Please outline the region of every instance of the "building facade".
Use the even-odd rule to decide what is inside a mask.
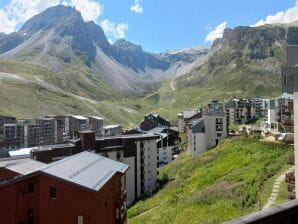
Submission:
[[[282,92],[284,93],[293,94],[294,100],[294,132],[295,164],[295,170],[298,170],[298,45],[289,45],[291,46],[287,46],[287,65],[281,67],[281,80]],[[296,198],[298,198],[298,172],[295,172],[295,182],[296,182],[295,186]]]
[[[202,117],[202,110],[200,109],[198,110],[188,111],[184,111],[178,114],[178,131],[181,133],[185,133],[187,136],[188,127],[192,120],[194,120],[198,119]]]
[[[156,142],[159,138],[159,136],[146,134],[130,135],[114,136],[96,137],[94,132],[89,131],[78,132],[79,138],[70,142],[71,144],[60,146],[44,147],[40,147],[31,151],[31,158],[44,162],[49,163],[83,151],[91,151],[116,161],[122,162],[131,166],[126,175],[127,197],[127,201],[130,206],[133,202],[138,198],[146,194],[151,194],[156,189],[157,177],[157,144]]]
[[[258,100],[254,100],[254,102],[250,100],[246,99],[240,99],[234,98],[225,103],[225,107],[227,115],[229,125],[240,124],[244,124],[248,122],[261,116],[262,108],[261,110],[262,103]]]
[[[157,127],[166,128],[170,128],[170,122],[167,120],[161,117],[160,115],[156,114],[150,114],[145,116],[144,117],[144,121],[141,122],[139,126],[140,130],[144,131],[148,131],[152,129]]]
[[[190,129],[188,135],[188,154],[194,156],[198,155],[206,151],[210,148],[215,146],[221,141],[227,137],[227,118],[222,105],[215,100],[208,105],[208,109],[203,112],[203,117],[197,120],[195,120],[189,125]]]
[[[126,205],[125,174],[129,166],[97,155],[93,153],[84,152],[73,156],[69,157],[56,163],[38,166],[30,164],[19,164],[5,167],[0,171],[0,175],[5,181],[0,182],[0,207],[2,216],[0,221],[6,224],[22,223],[33,224],[89,224],[104,223],[102,224],[126,223]],[[27,167],[27,173],[18,172],[23,167]]]

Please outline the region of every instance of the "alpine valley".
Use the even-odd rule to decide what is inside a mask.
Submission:
[[[255,27],[238,27],[234,29],[226,29],[223,38],[216,40],[211,47],[201,46],[180,50],[172,50],[161,53],[152,53],[144,51],[142,47],[122,39],[110,44],[106,37],[102,28],[93,22],[84,22],[80,12],[73,8],[60,5],[48,9],[28,20],[19,31],[9,34],[0,33],[0,113],[20,117],[36,117],[48,114],[94,114],[104,116],[108,123],[117,122],[129,127],[133,126],[147,113],[156,112],[175,121],[177,113],[184,109],[191,109],[200,107],[212,99],[224,100],[234,96],[239,97],[273,97],[281,94],[279,85],[280,65],[284,63],[286,42],[293,44],[298,44],[298,28],[295,23],[287,25],[270,25]]]

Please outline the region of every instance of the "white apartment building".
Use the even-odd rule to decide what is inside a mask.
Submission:
[[[149,134],[158,135],[159,139],[156,140],[157,148],[157,163],[158,167],[161,167],[167,164],[172,161],[173,157],[174,150],[179,140],[179,132],[176,131],[168,128],[158,128],[158,127],[148,131]]]
[[[157,179],[157,146],[156,142],[159,138],[159,136],[151,135],[126,135],[120,136],[103,137],[96,139],[98,145],[95,151],[96,153],[129,165],[129,169],[126,176],[127,200],[128,205],[132,204],[135,200],[145,194],[150,194],[156,189]]]
[[[188,154],[192,156],[198,155],[206,151],[210,148],[215,146],[221,141],[227,137],[227,119],[226,115],[223,110],[221,104],[212,102],[214,103],[211,106],[209,103],[209,109],[203,113],[203,117],[195,121],[190,124],[190,130],[188,134]]]

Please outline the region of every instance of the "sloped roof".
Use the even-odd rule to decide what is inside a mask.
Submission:
[[[83,152],[64,159],[50,164],[41,170],[41,172],[45,173],[58,178],[84,187],[96,191],[100,190],[103,186],[112,176],[118,172],[125,173],[129,167],[127,164],[121,163],[93,153],[87,152]]]
[[[9,154],[11,157],[16,156],[27,156],[25,155],[29,156],[31,151],[35,149],[38,149],[38,147],[33,147],[29,148],[24,148],[12,151],[9,151]]]
[[[30,159],[31,158],[15,157],[9,157],[1,159],[0,160],[0,168],[3,167],[11,166],[14,165],[29,161]]]
[[[200,113],[197,112],[199,111],[183,111],[183,117],[186,119],[192,118],[194,116]]]
[[[16,172],[16,173],[25,175],[39,170],[46,166],[46,164],[41,162],[29,159],[28,161],[23,162],[12,165],[7,166],[6,169]]]
[[[88,118],[80,115],[72,115],[73,118],[80,120],[88,120]]]
[[[205,131],[205,124],[204,119],[198,119],[200,120],[193,121],[192,126],[192,133],[204,133]]]
[[[156,127],[148,131],[148,133],[154,133],[152,134],[158,133],[158,134],[163,132],[166,128],[158,127]]]
[[[103,117],[95,116],[91,116],[89,117],[97,120],[104,120],[104,118]]]

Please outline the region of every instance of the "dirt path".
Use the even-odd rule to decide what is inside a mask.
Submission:
[[[274,183],[272,191],[270,196],[266,204],[263,208],[263,209],[270,208],[275,202],[277,198],[279,193],[280,187],[281,182],[285,180],[285,177],[286,173],[290,172],[294,170],[294,166],[292,166],[292,167],[288,169],[288,170],[278,177]]]

